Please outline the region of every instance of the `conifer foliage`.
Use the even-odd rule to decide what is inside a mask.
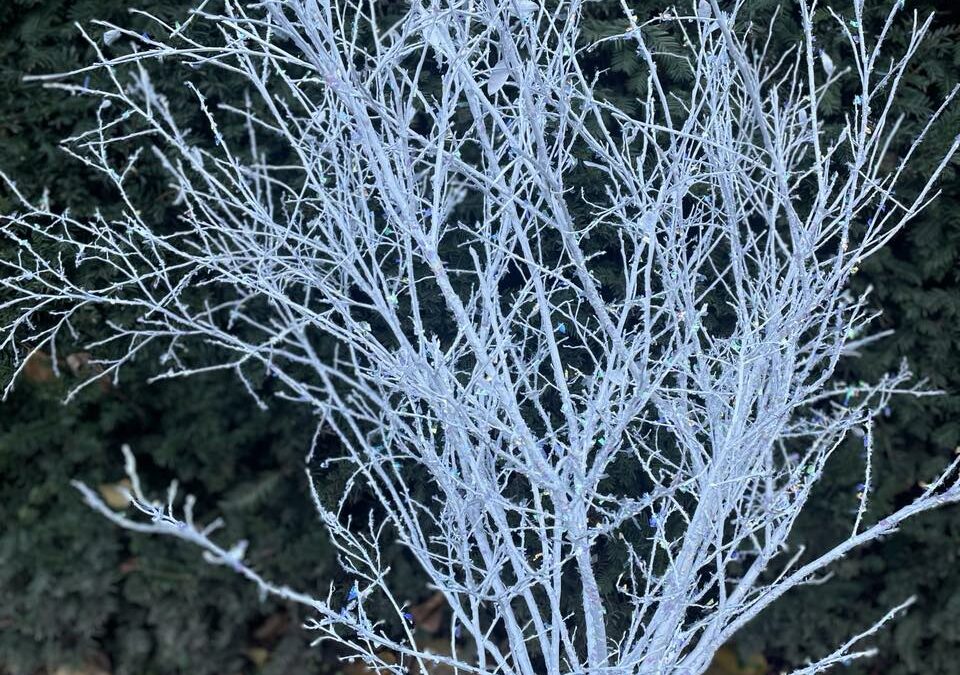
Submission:
[[[435,659],[397,588],[434,581],[451,607],[450,646],[470,637],[479,650],[438,660],[524,672],[672,667],[700,672],[718,646],[772,600],[831,563],[839,573],[847,620],[839,634],[796,639],[839,605],[820,595],[814,617],[788,594],[763,615],[774,619],[737,635],[790,665],[824,652],[823,666],[871,653],[847,642],[910,593],[877,593],[866,609],[861,571],[884,558],[914,562],[916,542],[873,544],[861,558],[846,552],[893,531],[905,517],[954,500],[949,450],[957,435],[950,398],[903,398],[907,374],[894,356],[946,358],[952,334],[932,331],[932,316],[949,316],[956,230],[949,201],[922,212],[936,175],[950,186],[957,113],[939,106],[949,88],[949,28],[931,31],[922,47],[888,7],[809,15],[820,35],[783,79],[756,79],[798,35],[799,12],[773,24],[769,44],[749,41],[747,19],[767,26],[773,4],[653,10],[657,22],[608,2],[590,7],[576,36],[578,12],[516,1],[486,17],[501,33],[477,53],[468,13],[388,9],[374,25],[358,4],[352,31],[296,2],[257,21],[236,4],[181,28],[173,5],[89,31],[102,67],[55,80],[71,93],[111,92],[97,108],[100,140],[70,128],[74,151],[109,173],[101,184],[36,168],[27,142],[8,145],[19,186],[6,195],[7,333],[33,354],[10,368],[36,381],[60,365],[66,380],[13,399],[2,458],[6,467],[38,454],[42,481],[18,474],[13,484],[30,497],[15,516],[35,535],[4,540],[5,558],[59,545],[63,531],[37,529],[38,517],[92,533],[94,524],[68,507],[63,478],[82,474],[89,503],[127,527],[184,537],[278,598],[305,606],[313,629],[387,671],[402,669],[382,649],[422,664]],[[311,486],[331,539],[307,546],[324,560],[320,570],[255,552],[314,540],[303,503],[291,499],[284,529],[270,532],[256,516],[230,532],[233,548],[140,490],[129,454],[127,484],[108,485],[106,448],[145,434],[144,486],[175,473],[229,515],[284,501],[279,485]],[[749,363],[781,364],[783,349],[819,371],[796,382],[797,404],[769,408],[773,374],[760,375],[756,417],[714,409]],[[52,654],[92,646],[107,632],[108,601],[85,623],[76,602],[26,620]],[[186,608],[172,601],[144,620],[139,654],[134,630],[118,645],[119,663],[155,656],[169,668],[185,634],[169,626]],[[949,607],[915,612],[892,632],[901,673],[948,666],[935,649],[912,649],[940,629]],[[895,58],[910,51],[923,65],[897,77],[902,96],[885,108],[893,83],[880,69],[876,88],[842,76],[847,65],[863,65],[881,32]],[[164,385],[170,399],[145,408],[143,387],[108,379],[121,365],[132,381],[155,373],[158,358],[178,375],[226,363],[243,387],[213,377]],[[73,543],[91,569],[159,569],[177,553],[163,544],[114,540],[144,553],[117,565],[119,548],[100,550],[88,536]],[[116,574],[92,578],[73,560],[27,589],[36,597],[58,584],[75,598],[110,596]],[[345,462],[330,464],[322,435],[306,482],[295,468],[311,408],[338,435]],[[360,498],[405,546],[405,556],[371,546],[376,534],[345,520]],[[869,305],[895,308],[882,319],[900,336],[880,344],[862,338],[870,321],[865,278],[875,282]],[[825,303],[791,307],[773,302],[783,275]],[[58,316],[21,303],[46,297],[37,280],[52,287],[51,310],[73,312],[72,335],[55,335]],[[888,134],[891,155],[913,157],[895,191],[880,176],[897,168],[874,155]],[[834,276],[790,262],[789,245],[835,261]],[[740,424],[741,448],[759,448],[746,466],[724,459],[723,447]],[[51,3],[19,23],[23,36],[42,34],[57,10]],[[141,133],[166,131],[156,151],[127,166]],[[87,382],[67,415],[40,401]],[[890,445],[899,435],[934,442],[925,457]],[[178,413],[186,399],[205,411],[186,437]],[[156,589],[144,576],[120,597],[145,604]],[[172,304],[145,288],[151,267],[162,271]],[[398,131],[399,91],[411,95],[410,133]],[[89,206],[92,194],[103,219],[63,214],[63,205]],[[29,565],[17,559],[4,580],[4,593],[20,584]],[[662,151],[637,155],[638,178],[621,172],[637,143]],[[704,512],[729,515],[715,539],[704,533]],[[809,544],[792,573],[775,574],[798,543]],[[271,411],[231,421],[230,407],[252,403]],[[453,563],[480,571],[491,587],[442,568]],[[743,198],[721,178],[728,171],[758,192]],[[60,433],[38,434],[29,417],[58,420]],[[134,74],[134,89],[109,90],[112,73]],[[23,52],[24,68],[57,69],[36,52]],[[107,497],[126,488],[135,500],[120,514]],[[249,46],[275,73],[268,79],[243,56]],[[217,648],[235,649],[241,629],[226,626]],[[262,464],[232,447],[274,447]],[[195,67],[195,90],[181,88],[182,62]],[[331,545],[353,578],[329,570]],[[146,105],[139,128],[117,114]],[[319,578],[334,580],[336,594],[307,590]],[[740,205],[743,223],[725,222],[723,206]],[[649,197],[650,190],[682,192],[676,203]],[[14,669],[34,664],[10,643]],[[739,167],[712,151],[738,147]],[[804,100],[810,70],[824,87]],[[942,549],[926,569],[945,577]],[[72,463],[50,455],[51,443],[69,449]],[[352,57],[331,68],[335,43]],[[220,599],[197,596],[216,613],[227,609]],[[202,77],[234,58],[224,78]],[[642,265],[657,276],[638,292]],[[53,115],[72,125],[80,106]],[[193,49],[214,44],[217,62]],[[398,175],[411,179],[406,192],[390,182]],[[832,177],[854,187],[833,194]],[[193,566],[169,564],[174,579]],[[201,653],[182,649],[180,667]],[[106,265],[82,264],[89,250]],[[31,195],[50,186],[50,202]],[[136,524],[136,507],[153,518]],[[438,492],[448,504],[430,511]],[[396,626],[376,622],[392,611]]]

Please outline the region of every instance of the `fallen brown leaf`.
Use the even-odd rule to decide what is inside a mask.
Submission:
[[[258,668],[262,668],[269,658],[269,652],[267,649],[260,647],[253,647],[246,650],[245,653],[250,660]]]
[[[253,636],[257,641],[264,642],[270,642],[281,636],[287,629],[290,623],[289,617],[283,611],[269,615],[254,631]]]
[[[443,609],[445,605],[445,597],[441,592],[437,591],[425,601],[414,607],[411,610],[416,626],[426,632],[435,633],[440,630],[443,617]]]
[[[92,355],[88,352],[76,352],[68,355],[65,359],[66,363],[72,374],[76,377],[91,377],[103,373],[104,369],[102,365],[98,363],[91,363]],[[99,383],[101,390],[105,392],[109,391],[111,384],[108,377],[99,377]]]
[[[377,675],[375,670],[366,666],[362,661],[344,662],[341,668],[343,675]],[[383,662],[394,666],[398,661],[395,655],[389,651],[381,651],[376,654]]]
[[[86,369],[92,354],[88,352],[78,352],[69,354],[65,359],[68,367],[73,375],[79,377]]]
[[[106,503],[112,508],[118,510],[124,509],[130,504],[130,500],[124,492],[124,489],[130,490],[131,486],[130,480],[125,478],[118,482],[113,484],[102,484],[98,486],[98,490]]]
[[[32,354],[27,360],[22,371],[25,378],[32,383],[43,383],[53,381],[56,377],[52,368],[52,364],[50,356],[44,352],[39,351]]]
[[[715,655],[710,667],[706,670],[706,675],[765,675],[768,671],[768,664],[763,654],[753,654],[742,660],[734,649],[728,646],[723,646]]]
[[[108,658],[104,653],[97,652],[85,663],[79,666],[74,667],[68,666],[59,666],[52,671],[52,675],[110,675],[110,663]]]

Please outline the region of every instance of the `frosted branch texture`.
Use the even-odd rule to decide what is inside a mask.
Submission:
[[[130,362],[162,354],[157,379],[232,370],[260,405],[305,405],[317,414],[318,436],[334,433],[353,472],[341,502],[326,505],[314,488],[315,507],[355,585],[317,598],[267,580],[243,561],[247,543],[215,544],[217,522],[195,523],[193,498],[153,501],[140,487],[132,451],[125,449],[135,508],[116,512],[79,481],[87,502],[124,528],[185,539],[271,593],[311,608],[308,628],[385,674],[446,664],[465,674],[701,674],[723,642],[791,588],[823,581],[829,565],[864,543],[892,533],[910,516],[960,498],[954,462],[910,504],[883,516],[870,509],[874,421],[895,394],[928,395],[905,366],[876,383],[837,382],[836,364],[877,337],[867,332],[876,311],[848,290],[851,275],[934,198],[937,178],[958,148],[954,140],[922,189],[904,198],[894,189],[924,135],[904,144],[891,109],[902,77],[929,24],[895,6],[878,30],[864,30],[861,1],[833,17],[849,43],[846,55],[821,53],[812,31],[813,5],[785,2],[805,28],[793,50],[768,54],[764,30],[746,25],[739,5],[703,0],[642,23],[624,3],[624,34],[608,38],[635,52],[647,76],[647,94],[626,111],[601,97],[581,28],[581,1],[416,0],[387,23],[379,3],[338,0],[202,3],[181,26],[157,20],[149,36],[107,23],[83,33],[100,57],[88,68],[40,78],[46,85],[98,100],[95,126],[62,146],[86,167],[102,173],[121,197],[121,213],[70,213],[23,194],[4,176],[21,207],[0,220],[11,254],[3,261],[0,342],[17,360],[79,340],[75,324],[90,311],[104,314],[103,334],[87,346],[107,377],[117,377]],[[863,441],[864,480],[848,537],[816,556],[787,543],[792,528],[833,453],[848,452],[851,434]],[[449,654],[422,647],[381,552],[397,540],[450,605]],[[176,225],[148,221],[127,189],[147,159],[165,168]],[[910,603],[909,599],[827,656],[812,654],[805,674],[872,653],[860,643]],[[601,591],[595,548],[619,546],[626,562],[613,594]],[[823,99],[842,81],[857,87],[838,132],[822,122]],[[190,87],[204,127],[186,129],[161,87]],[[383,511],[357,523],[344,505],[352,489],[375,495]],[[209,103],[203,84],[225,73],[244,82],[233,99]],[[679,54],[656,54],[644,39],[653,25],[682,37]],[[892,24],[912,20],[911,38],[893,55],[885,41]],[[657,72],[667,63],[687,71],[688,88],[673,92]],[[623,494],[612,486],[627,467],[641,476],[635,493]],[[312,449],[305,462],[311,486],[325,474]],[[367,612],[374,595],[393,609],[388,617]],[[258,394],[263,376],[275,382],[270,398]],[[241,143],[222,130],[247,129]],[[151,80],[156,67],[176,74]]]

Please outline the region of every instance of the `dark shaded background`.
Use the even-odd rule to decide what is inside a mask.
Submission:
[[[314,673],[337,668],[331,652],[309,647],[297,608],[260,600],[252,588],[226,571],[203,564],[195,551],[172,542],[127,536],[85,508],[67,482],[74,477],[106,488],[121,478],[119,446],[128,442],[145,462],[144,481],[158,489],[176,474],[210,511],[225,514],[231,537],[251,539],[252,562],[269,576],[323,594],[328,582],[344,583],[310,508],[300,466],[312,427],[302,411],[279,404],[261,413],[230,376],[209,376],[146,386],[149,362],[128,370],[118,386],[97,383],[67,407],[60,403],[69,385],[92,374],[78,345],[64,350],[61,380],[54,377],[48,360],[35,359],[0,413],[0,672],[67,674],[66,668],[131,675],[276,673]],[[897,535],[839,563],[829,585],[794,592],[752,624],[717,662],[716,673],[773,673],[827,652],[909,595],[919,599],[909,614],[873,640],[882,656],[844,671],[890,675],[956,673],[960,662],[960,510],[954,507],[920,517]],[[847,366],[847,379],[872,379],[907,356],[917,372],[948,393],[940,398],[899,402],[881,425],[874,514],[901,504],[951,458],[960,440],[960,299],[957,262],[960,245],[960,199],[954,163],[941,182],[942,198],[859,273],[858,286],[875,286],[875,304],[886,311],[877,329],[896,328],[897,334]],[[173,20],[195,3],[184,0],[3,0],[0,4],[0,167],[31,196],[49,186],[55,205],[116,207],[115,196],[56,148],[58,139],[90,126],[95,103],[22,82],[21,76],[72,69],[94,58],[72,23],[101,18],[139,27],[144,22],[124,11],[131,4]],[[958,80],[960,7],[951,3],[909,2],[921,11],[938,10],[936,31],[928,39],[907,84],[902,106],[909,136]],[[816,550],[847,534],[855,501],[858,451],[853,445],[835,460],[826,482],[797,529],[795,540]],[[630,50],[611,46],[596,57],[612,66],[604,85],[625,105],[643,90],[645,76]],[[394,580],[417,606],[424,637],[443,625],[418,574],[399,555]],[[154,219],[171,218],[165,180],[146,166],[135,188]],[[937,126],[928,149],[907,180],[915,185],[960,128],[955,109]],[[617,1],[589,4],[588,38],[622,30]],[[787,4],[774,39],[784,45],[794,30]],[[230,95],[230,81],[203,81],[211,99]],[[666,3],[647,0],[632,4],[640,17],[660,12]],[[770,14],[778,2],[753,0],[748,4],[759,19]],[[609,591],[621,570],[611,564],[599,581]],[[825,30],[819,41],[829,49],[837,31]],[[0,191],[0,212],[14,209],[5,192]],[[85,329],[93,336],[102,317],[91,316]],[[842,96],[836,97],[831,113],[843,114]],[[185,93],[183,111],[193,110]]]

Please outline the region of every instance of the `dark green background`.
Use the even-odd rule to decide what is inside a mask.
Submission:
[[[71,664],[97,664],[114,674],[313,673],[329,668],[331,653],[309,648],[296,608],[260,601],[252,588],[224,570],[201,563],[197,552],[177,543],[124,534],[82,506],[67,480],[78,478],[95,485],[120,479],[119,446],[128,442],[144,461],[144,480],[158,488],[175,475],[212,511],[225,514],[232,536],[251,539],[254,564],[273,578],[324,594],[328,581],[342,581],[310,506],[300,466],[313,427],[302,411],[278,404],[261,413],[231,377],[214,375],[148,386],[135,365],[116,387],[91,387],[74,404],[60,404],[73,375],[51,382],[22,381],[0,412],[0,670],[20,675]],[[956,673],[960,662],[960,509],[953,507],[918,518],[893,537],[839,563],[829,585],[793,592],[738,636],[736,647],[743,655],[763,652],[773,672],[826,652],[912,593],[919,601],[909,614],[871,641],[882,655],[844,671],[890,675]],[[939,398],[899,401],[880,427],[875,510],[890,509],[916,495],[917,482],[936,473],[960,442],[960,293],[958,289],[960,189],[953,166],[941,180],[942,198],[859,273],[857,285],[874,284],[876,304],[885,310],[880,327],[898,331],[844,371],[848,379],[873,378],[907,356],[916,371],[949,393]],[[173,20],[193,3],[180,0],[3,0],[0,4],[0,166],[30,196],[49,186],[55,204],[81,208],[95,202],[110,209],[112,195],[57,148],[57,140],[92,124],[91,102],[20,81],[23,75],[72,69],[93,59],[73,24],[97,18],[138,25],[124,10],[129,3]],[[906,138],[960,78],[960,16],[943,11],[909,78],[901,108],[907,115]],[[798,527],[795,539],[817,550],[848,532],[859,479],[854,444],[834,461],[829,477]],[[604,84],[626,104],[642,90],[644,74],[629,49],[610,48],[595,57],[613,65]],[[907,181],[915,185],[960,128],[957,111],[950,111]],[[588,38],[623,29],[617,2],[589,4]],[[146,170],[135,189],[157,218],[166,218],[162,181]],[[429,595],[412,569],[400,562],[394,578],[415,602]],[[775,39],[784,44],[793,31],[788,2]],[[661,11],[666,3],[646,1],[632,4],[640,18]],[[777,2],[753,0],[749,7],[758,17],[767,16]],[[600,577],[609,590],[620,570],[613,564]],[[210,82],[208,93],[225,93],[230,82]],[[935,2],[907,3],[925,12],[937,9]],[[828,49],[836,34],[828,29],[819,39]],[[14,208],[0,191],[0,212]]]

